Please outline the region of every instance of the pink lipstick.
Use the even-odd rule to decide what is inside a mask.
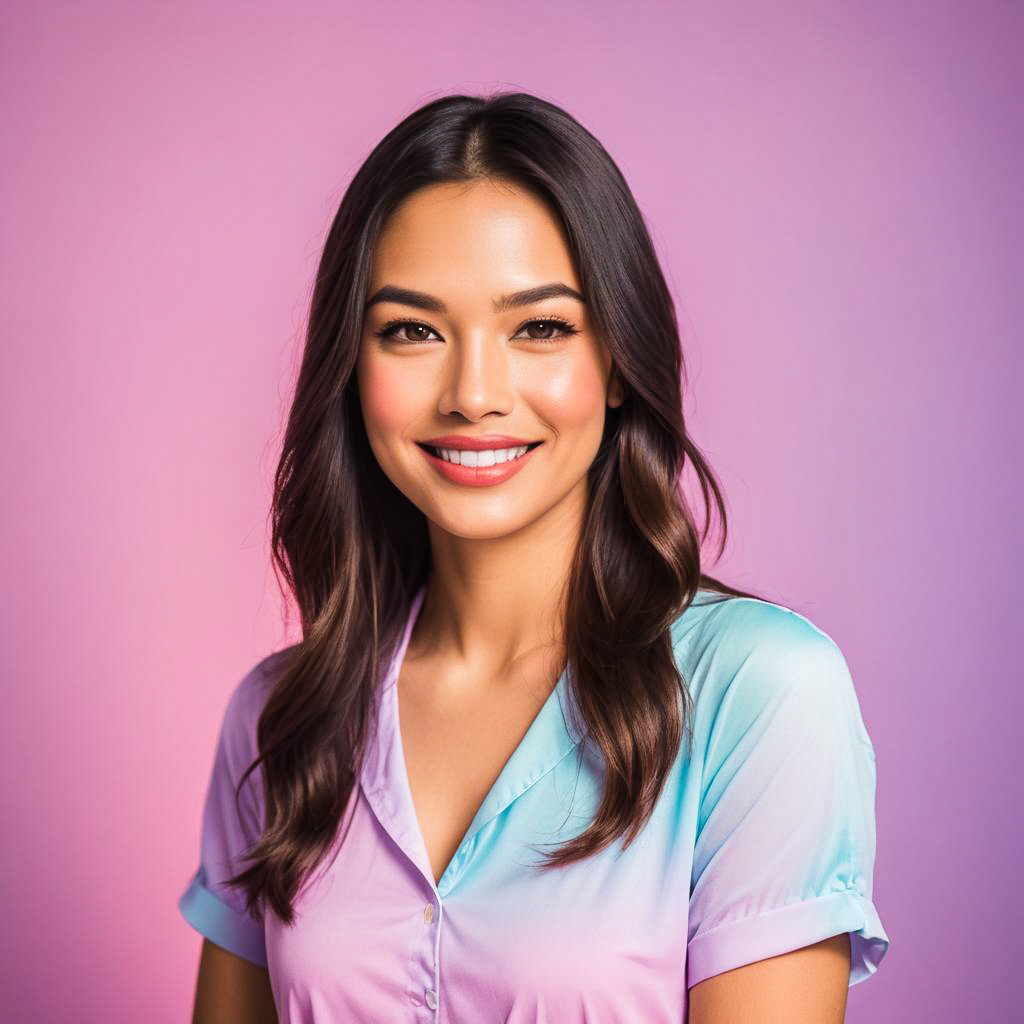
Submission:
[[[447,435],[416,443],[427,459],[442,476],[451,482],[471,486],[490,486],[503,482],[521,470],[541,442],[533,442],[504,435],[491,434],[474,437],[462,435]],[[470,464],[461,464],[462,457]]]

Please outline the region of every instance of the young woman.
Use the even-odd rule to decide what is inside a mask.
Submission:
[[[844,656],[831,638],[796,611],[725,585],[701,571],[712,499],[725,526],[725,508],[716,479],[683,425],[680,343],[673,307],[642,217],[618,169],[598,141],[559,107],[521,93],[446,97],[419,108],[381,141],[351,182],[326,240],[273,499],[273,557],[301,611],[302,641],[261,661],[237,684],[226,709],[204,811],[200,865],[179,906],[204,939],[195,1004],[195,1021],[372,1022],[841,1022],[848,988],[874,972],[889,944],[873,902],[875,760]],[[701,534],[678,486],[687,461],[698,476],[707,517]]]

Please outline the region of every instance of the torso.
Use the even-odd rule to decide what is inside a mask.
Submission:
[[[472,691],[454,696],[437,682],[445,678],[446,668],[437,658],[406,658],[397,681],[400,735],[412,799],[436,885],[507,760],[513,754],[557,682],[558,672],[544,671],[538,658],[532,684],[501,682],[473,685]]]

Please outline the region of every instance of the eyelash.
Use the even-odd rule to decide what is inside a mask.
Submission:
[[[561,335],[550,338],[530,338],[525,340],[542,343],[552,343],[572,335],[579,333],[578,328],[567,320],[557,316],[547,316],[526,321],[519,328],[516,333],[533,324],[555,324],[561,331]],[[411,325],[434,331],[427,323],[411,320],[395,320],[387,323],[372,333],[377,337],[397,341],[403,344],[423,344],[427,339],[422,339],[418,341],[411,341],[395,338],[395,333],[398,328]]]

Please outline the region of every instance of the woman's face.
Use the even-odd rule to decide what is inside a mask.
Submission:
[[[356,373],[369,445],[387,476],[435,525],[456,536],[479,539],[501,538],[529,525],[565,501],[585,498],[586,476],[602,438],[606,406],[621,403],[621,394],[608,351],[592,329],[577,277],[560,225],[542,201],[509,183],[488,181],[430,186],[408,198],[391,216],[375,247]],[[497,452],[459,453],[452,464],[450,450],[467,441],[481,441]],[[516,292],[557,284],[566,294],[514,299]],[[449,451],[439,458],[424,447],[432,444]],[[524,457],[513,449],[535,444]]]

